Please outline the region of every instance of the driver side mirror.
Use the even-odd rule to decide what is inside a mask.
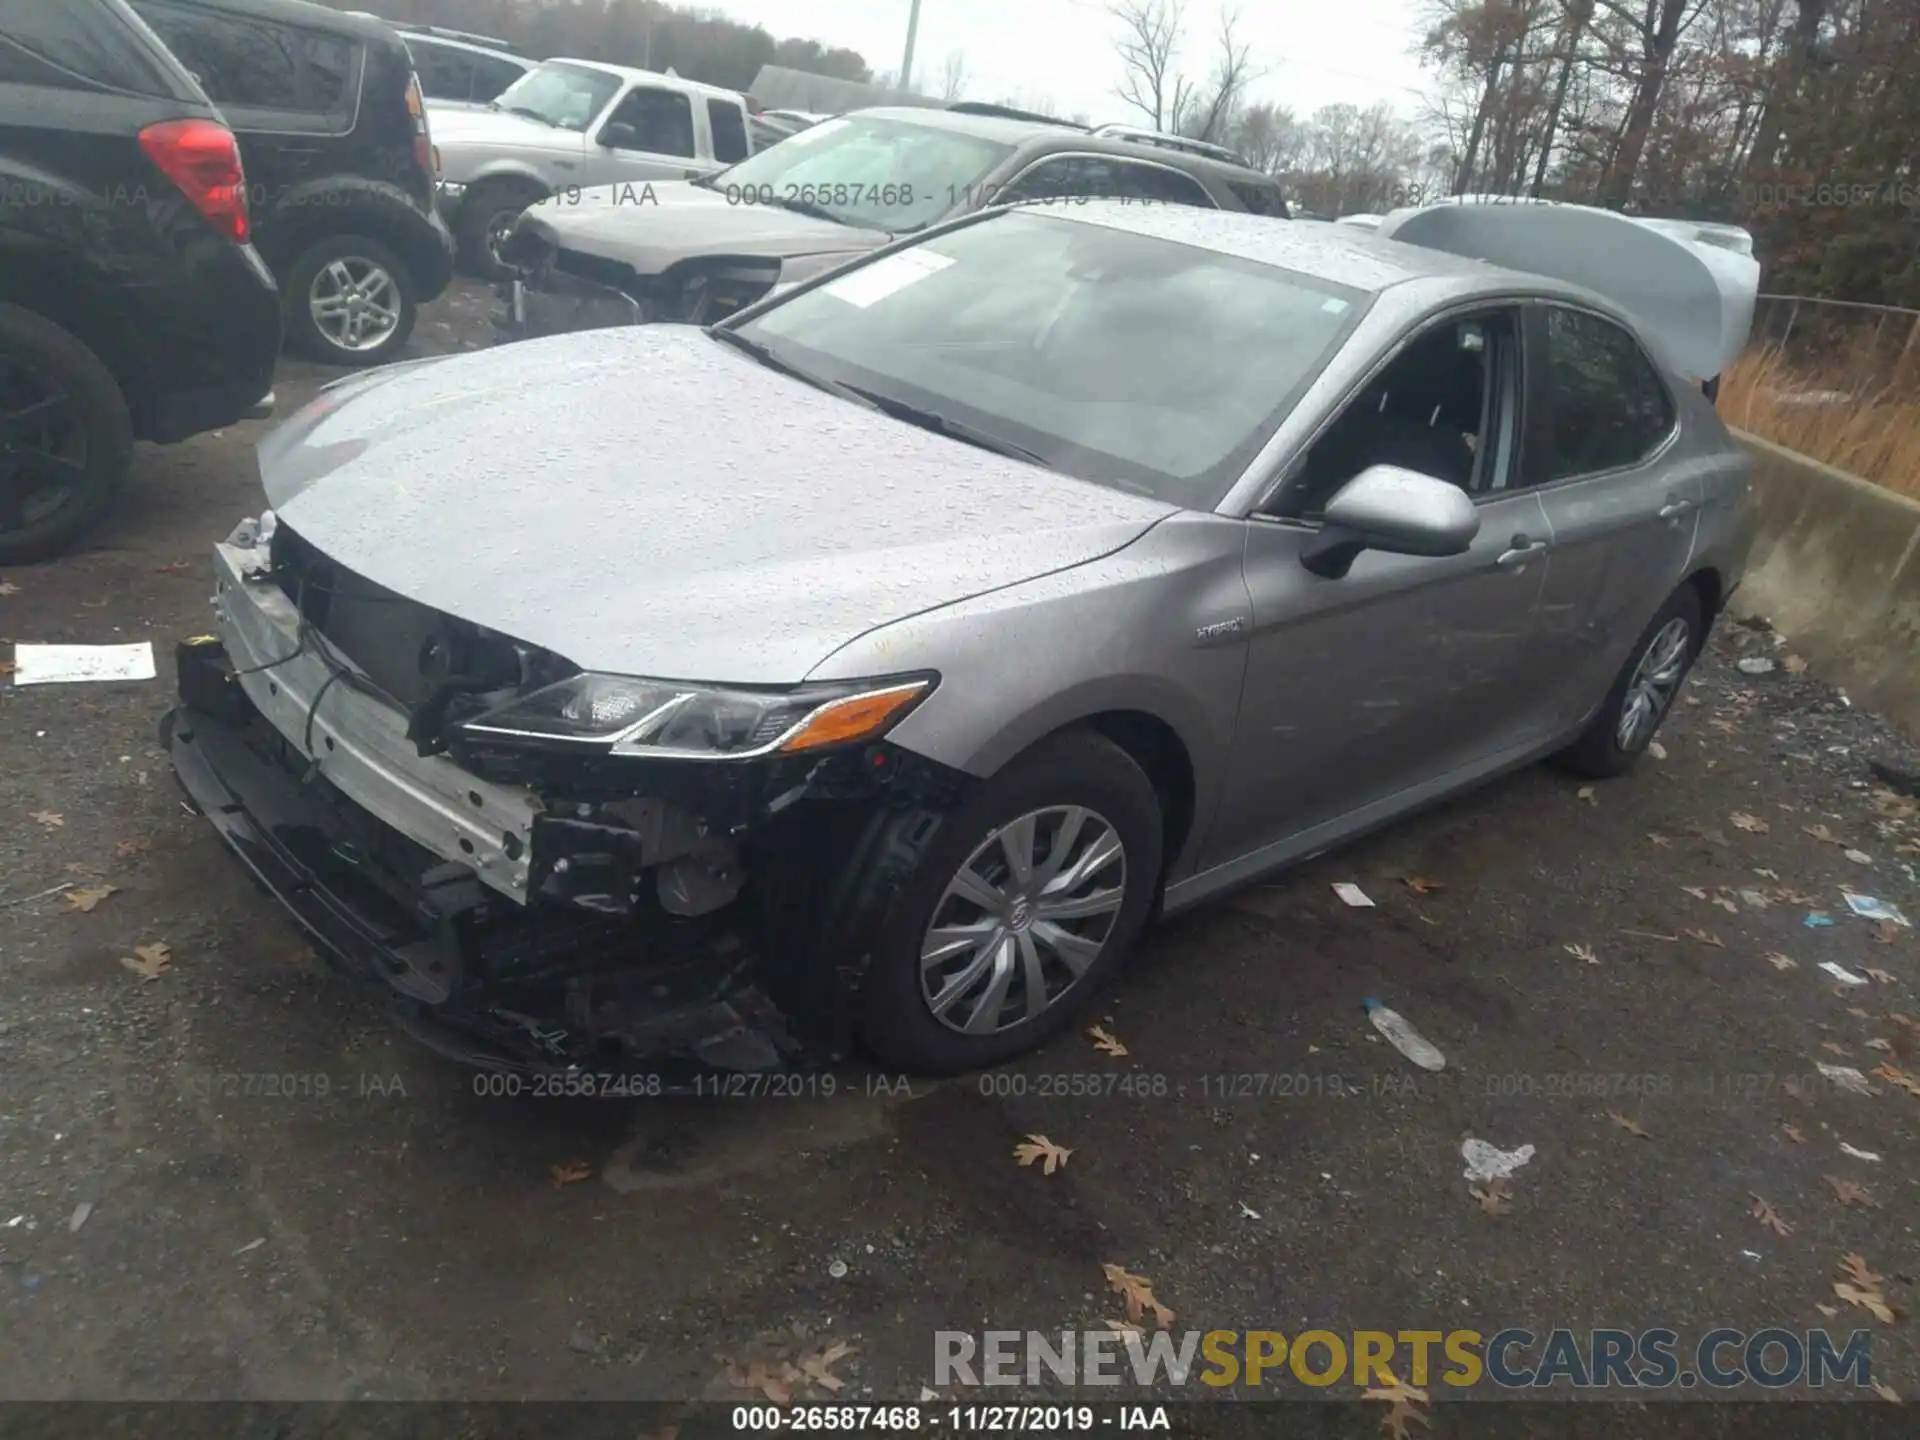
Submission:
[[[632,125],[621,122],[610,122],[601,128],[597,143],[604,148],[635,149],[641,148],[639,132]]]
[[[1469,496],[1460,487],[1415,471],[1384,464],[1371,466],[1346,483],[1326,504],[1322,529],[1302,553],[1301,561],[1310,571],[1326,578],[1343,578],[1362,550],[1435,558],[1466,553],[1478,533],[1481,520]]]

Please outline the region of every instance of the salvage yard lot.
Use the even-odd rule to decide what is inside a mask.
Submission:
[[[154,641],[161,682],[0,689],[0,1331],[0,1394],[17,1397],[750,1398],[729,1380],[833,1349],[840,1398],[914,1398],[933,1377],[934,1330],[1099,1328],[1124,1312],[1101,1267],[1145,1275],[1180,1329],[1670,1329],[1871,1328],[1874,1378],[1898,1393],[1920,1393],[1911,1322],[1884,1323],[1834,1292],[1843,1255],[1862,1255],[1903,1309],[1920,1288],[1911,1214],[1920,1168],[1920,1052],[1920,937],[1849,914],[1842,886],[1920,913],[1920,819],[1903,784],[1920,760],[1872,717],[1852,710],[1762,629],[1724,629],[1661,737],[1664,753],[1622,781],[1587,787],[1539,768],[1158,930],[1101,1012],[1111,1045],[1075,1033],[1011,1070],[934,1085],[845,1070],[832,1093],[589,1102],[502,1095],[415,1046],[330,976],[180,798],[154,740],[173,641],[207,629],[206,547],[262,505],[247,426],[138,456],[129,494],[92,542],[59,562],[0,575],[0,638],[33,641]],[[416,350],[471,347],[485,335],[485,295],[459,286],[423,316]],[[1405,1014],[1449,1059],[1441,1076],[1417,1073],[1372,1034],[1360,1007],[1372,995]],[[1491,1208],[1472,1197],[1459,1152],[1465,1136],[1535,1152]],[[327,375],[288,363],[278,386],[285,415]],[[1030,1135],[1072,1151],[1051,1175],[1014,1157]],[[1874,1093],[1846,1091],[1820,1065],[1857,1068]],[[1332,888],[1359,883],[1375,906],[1348,908]],[[1769,674],[1741,674],[1738,656],[1774,659]]]

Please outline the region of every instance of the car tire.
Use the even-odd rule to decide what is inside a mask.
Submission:
[[[860,1006],[859,1030],[867,1048],[883,1064],[923,1076],[949,1074],[994,1066],[1035,1047],[1070,1024],[1120,968],[1153,907],[1162,874],[1163,825],[1160,801],[1148,776],[1126,752],[1097,733],[1075,730],[1052,737],[1018,758],[984,784],[947,822],[921,864],[881,919]],[[981,937],[932,970],[922,965],[935,925],[958,930],[978,926]],[[1011,876],[1003,835],[1031,824],[1031,876],[1023,887]],[[964,867],[1003,903],[997,917],[954,890]],[[1046,1003],[1008,1024],[995,1019],[1025,1007],[1030,963],[1039,965]],[[1118,887],[1118,904],[1097,914],[1046,916],[1046,909],[1077,898],[1084,908],[1105,903]],[[1119,853],[1065,884],[1094,850],[1118,839]],[[1009,970],[999,1006],[988,1007],[1000,968]],[[976,1034],[961,1028],[976,1014],[990,1015]],[[972,985],[960,984],[969,965],[980,971]],[[946,1000],[946,1020],[935,1013],[934,1000]],[[1057,892],[1046,901],[1049,871]]]
[[[1704,614],[1699,591],[1689,583],[1673,593],[1641,634],[1606,697],[1579,740],[1554,758],[1559,767],[1586,778],[1611,778],[1629,771],[1649,746],[1676,699],[1705,640]]]
[[[462,263],[480,279],[497,282],[513,278],[514,270],[497,259],[495,254],[496,230],[504,217],[508,225],[528,206],[546,198],[548,191],[532,182],[500,180],[481,183],[468,191],[461,201],[456,227],[456,237]]]
[[[326,363],[356,367],[378,365],[394,358],[409,339],[417,317],[416,286],[410,268],[390,247],[366,235],[339,233],[314,241],[295,258],[286,276],[286,331],[289,343],[308,356]],[[353,331],[328,302],[351,304],[356,294],[394,316],[377,334],[362,329],[360,343],[352,342]],[[359,311],[363,324],[376,315],[372,308]],[[329,305],[329,315],[322,317],[321,306]]]
[[[91,349],[63,328],[25,309],[0,301],[0,564],[11,565],[47,559],[60,553],[107,512],[126,475],[132,452],[132,426],[127,403],[117,381]],[[34,505],[52,489],[64,493],[52,504]]]

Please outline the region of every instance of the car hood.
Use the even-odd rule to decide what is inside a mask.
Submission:
[[[581,189],[537,204],[525,212],[519,226],[556,247],[627,263],[643,274],[657,274],[680,259],[698,256],[738,256],[783,259],[826,253],[858,254],[881,246],[891,238],[886,232],[853,227],[770,204],[728,199],[725,188],[713,189],[683,181],[649,183],[636,181]]]
[[[450,145],[515,149],[556,147],[578,150],[583,139],[578,133],[549,126],[522,116],[481,106],[444,106],[438,102],[428,102],[428,120],[433,143],[443,147]]]
[[[588,669],[675,679],[777,684],[797,682],[856,636],[907,616],[1090,561],[1125,546],[1175,509],[1160,502],[1070,478],[944,438],[767,369],[691,327],[641,326],[569,335],[396,367],[333,385],[259,446],[268,501],[283,522],[335,561],[402,596],[552,651]],[[899,670],[922,667],[927,657],[901,655]]]

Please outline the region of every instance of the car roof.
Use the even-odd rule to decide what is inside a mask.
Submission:
[[[399,32],[384,21],[365,14],[339,10],[307,0],[190,0],[194,5],[206,9],[285,23],[338,34],[350,34],[367,41],[385,42],[399,39]]]
[[[1277,185],[1274,177],[1247,167],[1163,145],[1095,133],[1071,122],[1017,119],[1001,115],[918,106],[877,106],[846,112],[846,119],[856,115],[896,120],[997,141],[1038,154],[1054,151],[1109,154],[1236,182]]]
[[[409,29],[396,27],[405,43],[411,47],[416,45],[462,51],[512,63],[524,69],[532,69],[538,62],[524,55],[492,46]]]
[[[590,60],[572,56],[557,55],[541,60],[538,64],[560,63],[616,75],[626,81],[645,83],[663,88],[676,88],[690,93],[744,102],[743,92],[694,81],[678,76],[670,76],[660,72]]]
[[[1368,230],[1321,221],[1289,220],[1238,212],[1165,204],[1095,200],[1066,209],[1041,206],[1042,212],[1205,249],[1372,294],[1410,282],[1449,282],[1462,292],[1508,290],[1518,285],[1551,293],[1585,296],[1577,287],[1428,248],[1380,238]]]

